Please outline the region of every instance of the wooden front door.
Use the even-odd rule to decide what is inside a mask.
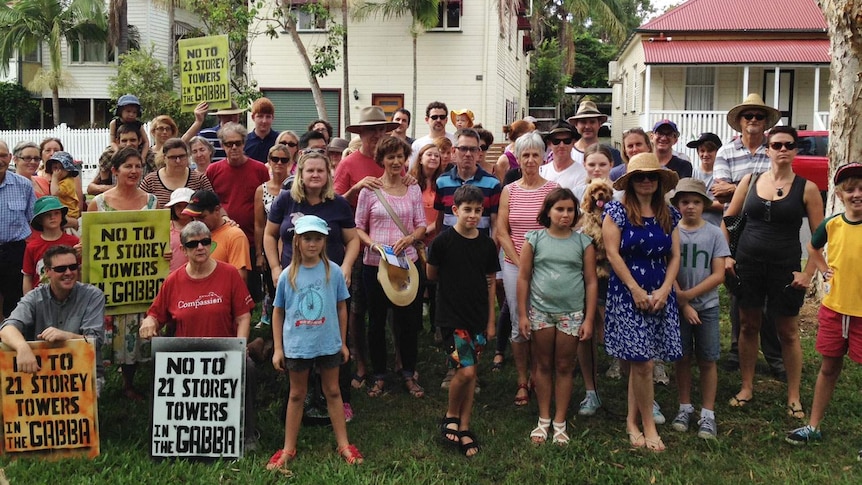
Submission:
[[[372,96],[372,105],[381,107],[386,115],[387,119],[391,121],[396,110],[404,106],[404,94],[384,94],[374,93]]]

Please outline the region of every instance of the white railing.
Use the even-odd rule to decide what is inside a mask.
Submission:
[[[830,128],[830,111],[819,111],[814,113],[815,125],[815,130],[823,130],[828,131]]]
[[[716,134],[724,142],[730,141],[737,133],[728,125],[726,119],[727,111],[696,111],[674,110],[662,110],[640,115],[640,122],[643,129],[649,131],[657,121],[667,118],[677,124],[681,135],[673,150],[686,154],[695,163],[698,159],[697,150],[686,147],[687,142],[698,139],[702,132],[710,132]]]

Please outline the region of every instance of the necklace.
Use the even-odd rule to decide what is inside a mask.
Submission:
[[[784,195],[783,190],[784,186],[780,186],[782,187],[776,187],[776,193],[778,197],[782,197]]]

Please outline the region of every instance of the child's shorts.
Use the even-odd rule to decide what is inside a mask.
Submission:
[[[696,350],[696,356],[698,360],[708,362],[714,362],[718,360],[720,356],[719,306],[706,309],[697,312],[701,321],[701,325],[693,325],[685,321],[680,310],[680,333],[683,355],[689,356],[693,354],[693,349]]]
[[[818,314],[819,325],[816,342],[816,351],[826,357],[841,357],[846,354],[855,362],[862,363],[862,317],[858,317],[841,314],[821,305]]]
[[[321,369],[327,369],[338,368],[342,363],[342,355],[340,351],[338,353],[306,359],[300,358],[285,358],[285,366],[289,371],[300,372],[308,370],[315,364]]]
[[[570,336],[577,337],[578,332],[584,321],[584,315],[582,311],[575,312],[555,313],[549,313],[541,311],[531,307],[528,312],[528,316],[530,321],[532,331],[542,330],[548,328],[555,328],[560,332]]]
[[[488,342],[484,334],[473,335],[468,330],[462,329],[454,329],[451,335],[447,337],[445,342],[448,353],[447,360],[448,367],[452,369],[474,366],[478,364],[479,356]]]

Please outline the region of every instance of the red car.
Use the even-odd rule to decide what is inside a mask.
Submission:
[[[793,171],[798,175],[815,183],[823,195],[828,189],[828,147],[829,131],[798,131],[799,140],[798,145],[798,151],[793,163]]]

